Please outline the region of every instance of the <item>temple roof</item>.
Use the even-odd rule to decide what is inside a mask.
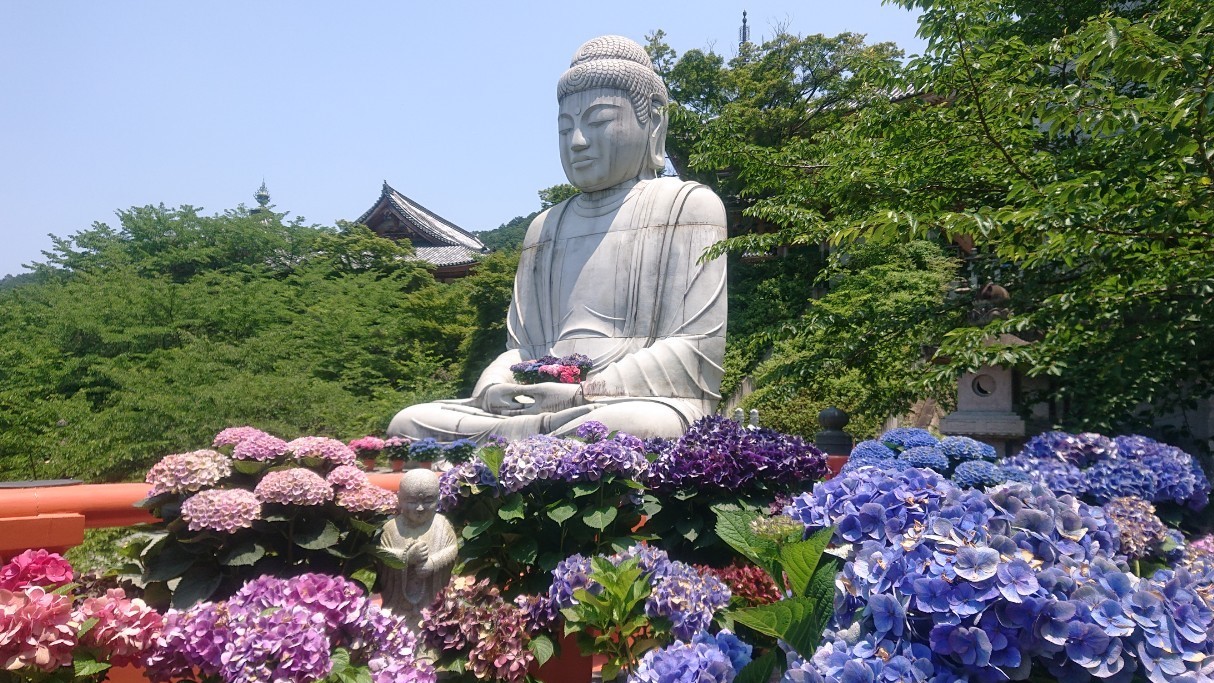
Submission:
[[[488,253],[487,247],[471,233],[450,222],[394,189],[385,180],[379,200],[356,221],[367,225],[378,232],[378,221],[372,220],[377,216],[382,216],[386,210],[397,217],[411,240],[420,258],[438,265],[452,265],[473,260],[473,254]],[[429,253],[445,262],[440,263],[428,257]],[[454,261],[457,253],[464,255],[460,261]]]

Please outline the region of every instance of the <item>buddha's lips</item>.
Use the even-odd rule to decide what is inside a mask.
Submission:
[[[593,158],[584,158],[582,159],[576,159],[571,162],[571,166],[575,168],[580,168],[590,164],[596,160]]]

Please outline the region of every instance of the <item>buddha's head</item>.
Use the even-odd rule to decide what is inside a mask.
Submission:
[[[398,492],[398,500],[400,513],[411,527],[421,526],[430,522],[436,513],[439,496],[439,477],[430,469],[411,469],[401,477]]]
[[[560,148],[562,164],[569,181],[585,193],[607,189],[632,179],[654,178],[665,165],[665,148],[667,91],[643,48],[632,40],[618,36],[603,36],[588,41],[577,50],[568,69],[558,82]]]

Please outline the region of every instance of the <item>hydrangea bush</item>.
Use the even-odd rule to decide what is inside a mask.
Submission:
[[[606,655],[607,661],[603,668],[604,680],[610,680],[620,671],[636,671],[641,656],[652,648],[678,641],[689,642],[712,624],[715,615],[729,604],[731,595],[728,587],[712,575],[700,572],[693,566],[671,560],[665,551],[648,545],[637,545],[614,555],[588,557],[576,554],[564,559],[552,573],[552,582],[547,595],[549,609],[562,614],[565,634],[576,634],[582,652]]]
[[[273,681],[283,683],[311,683],[323,680],[366,680],[375,683],[435,683],[434,669],[414,656],[416,641],[404,622],[370,602],[360,584],[341,577],[309,573],[286,579],[262,576],[249,582],[225,602],[202,602],[184,610],[171,609],[166,615],[163,631],[157,636],[155,650],[146,662],[149,679],[163,683],[201,676],[201,680],[228,683],[252,681]]]
[[[985,492],[959,487],[933,471],[913,469],[892,473],[865,467],[821,484],[789,505],[788,514],[803,522],[807,532],[834,524],[836,541],[849,558],[836,579],[835,617],[822,647],[808,660],[794,660],[784,681],[910,680],[940,682],[1044,679],[1091,680],[1208,681],[1214,668],[1214,568],[1162,570],[1145,579],[1129,572],[1122,558],[1118,530],[1100,508],[1037,484],[1010,483]]]
[[[475,581],[468,577],[456,577],[440,594],[432,606],[423,610],[420,638],[432,650],[438,654],[438,669],[451,672],[468,671],[477,680],[522,683],[526,680],[529,668],[536,658],[530,648],[532,634],[528,627],[527,614],[518,607],[503,600],[497,588],[490,586],[487,580]]]
[[[1024,476],[1059,493],[1070,493],[1090,503],[1102,505],[1116,498],[1132,496],[1166,509],[1169,517],[1179,519],[1178,513],[1184,510],[1195,512],[1203,510],[1209,502],[1210,482],[1197,460],[1183,450],[1140,435],[1125,435],[1112,438],[1093,433],[1072,434],[1063,432],[1047,432],[1031,439],[1017,455],[1005,461],[1003,466],[1023,472]]]
[[[751,428],[722,416],[709,416],[695,422],[678,440],[653,440],[647,445],[654,459],[645,479],[650,491],[649,502],[650,517],[646,525],[646,532],[662,539],[663,547],[681,560],[725,566],[734,556],[715,533],[713,506],[724,503],[758,509],[766,506],[779,496],[798,493],[825,476],[828,470],[824,454],[801,438],[762,428]]]
[[[608,435],[602,424],[591,422],[582,425],[576,439],[542,435],[482,448],[479,457],[444,472],[440,480],[440,509],[456,526],[463,526],[461,554],[467,571],[496,583],[507,596],[546,591],[550,572],[564,557],[577,552],[593,554],[634,543],[642,513],[642,481],[649,466],[642,440],[623,433]]]
[[[365,473],[355,466],[355,450],[337,440],[321,437],[304,437],[288,442],[250,427],[237,427],[219,432],[212,445],[216,448],[166,456],[148,471],[149,497],[140,503],[160,519],[148,537],[142,537],[125,550],[147,586],[147,599],[155,604],[185,607],[209,598],[230,596],[249,579],[268,573],[287,575],[316,571],[354,576],[368,586],[374,581],[375,537],[381,524],[396,510],[396,495],[371,484]]]
[[[100,595],[89,596],[76,594],[72,566],[58,554],[36,549],[22,552],[0,568],[0,667],[15,681],[101,681],[110,667],[142,662],[150,650],[163,625],[164,617],[139,598],[128,598],[122,588],[111,589]]]
[[[989,444],[964,436],[948,436],[938,439],[928,431],[920,428],[894,428],[881,435],[878,439],[860,442],[855,446],[843,471],[850,472],[862,467],[873,467],[889,472],[897,472],[912,468],[930,469],[952,480],[956,485],[969,488],[994,486],[1010,481],[1026,481],[1027,477],[1018,469],[1004,467],[994,463],[997,455],[995,448]]]
[[[740,640],[731,631],[723,630],[714,635],[702,631],[690,642],[677,641],[663,648],[652,650],[645,654],[638,666],[628,677],[628,683],[731,683],[739,671],[751,661],[752,647]]]

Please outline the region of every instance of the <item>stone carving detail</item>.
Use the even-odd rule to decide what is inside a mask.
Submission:
[[[414,630],[420,628],[422,608],[428,607],[449,581],[458,553],[457,538],[452,525],[443,515],[437,513],[439,494],[439,476],[428,469],[413,469],[402,476],[398,490],[399,514],[383,526],[380,547],[406,564],[401,570],[382,566],[379,578],[383,607],[399,617],[404,617]]]
[[[716,410],[722,373],[726,319],[726,268],[724,258],[700,261],[705,249],[726,237],[725,210],[719,198],[705,186],[664,176],[667,92],[641,46],[625,37],[605,36],[588,41],[577,52],[558,85],[559,152],[568,180],[583,193],[545,211],[534,220],[525,237],[508,317],[508,348],[485,370],[469,399],[414,405],[395,415],[388,434],[449,441],[466,437],[483,443],[493,434],[515,439],[538,433],[571,434],[581,422],[592,419],[643,437],[680,435],[689,423]],[[577,353],[591,357],[594,365],[581,384],[516,384],[508,367],[521,361]]]

